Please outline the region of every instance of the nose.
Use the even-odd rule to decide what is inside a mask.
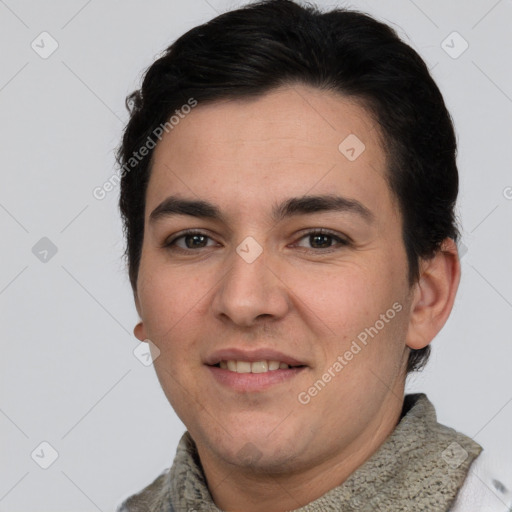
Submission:
[[[282,318],[286,315],[291,302],[288,295],[288,288],[279,277],[278,264],[270,258],[265,250],[253,261],[245,256],[243,252],[238,253],[234,250],[226,261],[226,268],[224,276],[215,292],[212,305],[215,316],[224,320],[228,319],[235,324],[241,327],[249,327],[263,321],[274,321]]]

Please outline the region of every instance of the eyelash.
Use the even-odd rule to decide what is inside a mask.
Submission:
[[[318,254],[321,253],[325,254],[337,250],[341,247],[350,245],[351,242],[347,239],[341,237],[334,232],[324,228],[318,228],[303,233],[299,238],[299,240],[312,235],[326,235],[334,239],[339,243],[339,247],[330,247],[323,249],[307,249],[303,252]],[[170,251],[176,251],[186,253],[197,252],[197,249],[185,249],[175,246],[176,242],[180,239],[188,236],[201,235],[211,240],[211,237],[200,231],[189,229],[184,231],[170,240],[167,241],[161,246]],[[208,247],[202,247],[201,249],[205,249]]]

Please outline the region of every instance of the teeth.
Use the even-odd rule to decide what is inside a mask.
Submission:
[[[269,361],[268,369],[272,371],[275,370],[279,369],[280,364],[279,361]]]
[[[264,373],[269,371],[268,369],[268,365],[267,361],[261,361],[257,362],[253,362],[251,365],[251,369],[252,373]],[[239,362],[238,364],[237,362],[237,368],[238,366]]]
[[[240,373],[263,373],[280,369],[289,369],[290,367],[288,364],[278,361],[273,360],[269,361],[263,360],[254,362],[229,360],[227,361],[221,361],[219,364],[221,369],[227,369],[230,371]]]
[[[251,364],[250,362],[242,361],[237,361],[236,364],[236,369],[237,373],[250,373],[251,371]]]

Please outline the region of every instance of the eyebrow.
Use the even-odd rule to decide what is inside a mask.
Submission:
[[[335,195],[310,195],[305,196],[289,198],[272,208],[272,221],[278,222],[290,217],[321,212],[339,212],[355,214],[359,216],[368,223],[372,223],[375,219],[374,213],[357,200]],[[226,219],[219,207],[205,200],[193,200],[170,195],[152,211],[148,220],[153,223],[160,219],[180,215],[184,215],[207,219],[215,220],[226,223]]]

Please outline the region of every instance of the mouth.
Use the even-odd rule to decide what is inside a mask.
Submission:
[[[279,360],[263,360],[257,361],[235,360],[222,360],[217,363],[209,366],[220,368],[231,372],[244,374],[251,373],[258,374],[277,371],[278,370],[288,370],[294,368],[303,368],[307,365],[296,364],[298,365],[291,365]]]
[[[233,348],[218,351],[210,355],[204,362],[214,380],[223,387],[239,393],[259,393],[285,382],[290,382],[296,377],[306,371],[309,365],[290,356],[272,349],[243,350],[238,348]]]

